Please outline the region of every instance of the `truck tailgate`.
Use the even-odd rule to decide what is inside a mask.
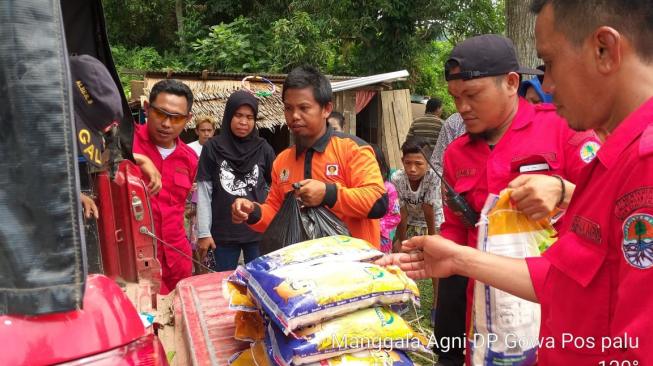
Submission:
[[[172,364],[183,364],[220,366],[227,365],[227,360],[235,353],[249,347],[249,343],[235,340],[234,337],[235,325],[234,321],[235,311],[229,309],[227,299],[223,298],[222,285],[222,280],[233,272],[229,271],[195,276],[179,282],[176,289],[177,295],[174,299],[174,311],[176,332],[183,340],[183,348],[177,341],[175,349],[176,354]]]

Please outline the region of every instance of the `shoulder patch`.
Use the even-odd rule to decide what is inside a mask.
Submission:
[[[649,155],[653,153],[653,124],[650,124],[644,131],[640,139],[639,148],[639,156],[641,157]]]
[[[586,163],[589,163],[596,158],[598,151],[600,148],[600,144],[595,141],[586,141],[581,147],[579,152],[581,160]]]
[[[630,216],[626,219],[623,225],[623,232],[622,249],[625,259],[629,265],[638,269],[647,269],[653,267],[653,216],[649,214],[638,213]]]

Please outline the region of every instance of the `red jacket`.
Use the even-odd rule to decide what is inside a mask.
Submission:
[[[485,140],[474,140],[467,133],[453,141],[446,150],[443,159],[444,177],[467,201],[475,211],[480,213],[489,193],[499,194],[510,182],[524,171],[539,174],[558,175],[573,183],[577,183],[582,170],[595,156],[600,142],[594,132],[575,132],[568,127],[567,122],[556,114],[554,106],[549,104],[533,105],[520,97],[517,112],[509,128],[492,150]],[[477,248],[478,229],[465,227],[461,220],[448,206],[444,207],[445,220],[441,227],[441,235],[457,243]],[[468,335],[472,336],[471,311],[473,307],[473,295],[474,281],[469,279],[467,291],[467,308],[466,327]]]
[[[185,203],[195,178],[198,160],[196,153],[177,137],[175,151],[164,160],[155,145],[150,139],[146,125],[136,126],[134,137],[133,152],[145,155],[150,158],[161,174],[162,180],[162,189],[158,194],[150,197],[155,228],[155,234],[164,241],[192,257],[191,245],[187,238],[184,226],[184,215]],[[172,291],[178,281],[192,274],[192,262],[172,249],[159,243],[158,248],[158,257],[161,262],[164,285],[161,292],[165,294],[164,287]]]
[[[527,260],[535,291],[542,308],[541,338],[549,344],[540,348],[540,365],[591,365],[612,364],[653,365],[653,317],[649,312],[653,307],[653,296],[648,293],[653,277],[653,100],[652,98],[621,123],[607,139],[599,151],[596,159],[584,171],[563,221],[559,239],[542,257]]]

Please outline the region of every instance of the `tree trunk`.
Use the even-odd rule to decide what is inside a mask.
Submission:
[[[176,14],[177,23],[178,31],[178,36],[180,40],[180,44],[182,45],[184,44],[183,29],[183,0],[176,0],[175,8]]]
[[[519,60],[521,66],[534,68],[541,64],[541,60],[538,59],[535,44],[534,28],[535,22],[535,15],[529,9],[530,2],[523,0],[505,0],[506,22],[506,33],[508,38],[512,39],[516,47]]]

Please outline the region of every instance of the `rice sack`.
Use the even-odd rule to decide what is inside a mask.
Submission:
[[[419,291],[414,281],[406,276],[397,266],[382,267],[372,263],[354,262],[328,262],[312,265],[303,264],[284,267],[271,271],[249,271],[250,278],[248,284],[251,293],[255,300],[280,328],[287,334],[300,327],[318,323],[326,319],[335,317],[378,304],[392,304],[411,301],[419,304]]]
[[[274,361],[281,366],[307,364],[335,357],[344,354],[370,349],[378,350],[388,349],[431,352],[427,349],[428,341],[424,336],[414,331],[407,322],[391,310],[381,307],[375,307],[357,311],[316,325],[307,327],[295,332],[298,338],[284,335],[282,331],[270,322],[266,336],[271,347]]]
[[[472,318],[472,331],[470,335],[470,343],[471,360],[473,365],[489,365],[522,366],[535,365],[537,361],[537,343],[540,325],[540,305],[514,296],[476,280],[474,284]],[[487,252],[505,256],[519,258],[539,256],[541,251],[549,247],[555,240],[555,230],[551,225],[548,218],[533,222],[525,214],[514,207],[510,200],[511,190],[503,190],[499,196],[490,195],[482,211],[479,228],[478,249]],[[475,342],[471,339],[490,339],[489,336],[496,337],[496,342]],[[516,347],[509,342],[517,339],[526,346]]]
[[[238,273],[247,276],[247,272],[256,271],[270,271],[285,266],[302,263],[320,263],[330,261],[371,261],[381,257],[383,253],[374,248],[371,244],[364,240],[359,239],[346,236],[331,236],[328,237],[305,241],[285,247],[256,259],[248,263],[244,268],[248,271],[237,270]]]
[[[400,351],[382,350],[368,350],[349,354],[347,354],[318,362],[309,364],[308,366],[413,366],[414,364],[406,354]]]

